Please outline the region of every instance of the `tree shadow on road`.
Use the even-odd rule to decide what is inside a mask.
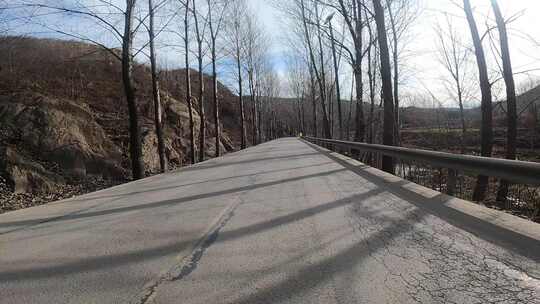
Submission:
[[[108,255],[88,258],[78,261],[66,263],[58,265],[4,272],[0,272],[0,282],[31,280],[37,280],[48,277],[73,274],[113,267],[117,267],[128,264],[140,262],[149,259],[157,258],[179,252],[194,243],[200,241],[190,239],[162,246],[120,254]],[[336,208],[342,207],[365,199],[378,193],[380,189],[374,189],[366,192],[323,204],[310,208],[301,210],[282,216],[273,218],[270,220],[228,231],[220,232],[215,243],[223,242],[262,232],[272,228],[300,220]],[[309,177],[304,176],[286,180],[289,182]],[[275,185],[286,181],[265,183],[267,187],[270,184]],[[330,174],[342,171],[341,169],[325,173]]]
[[[265,221],[227,231],[220,232],[216,242],[223,242],[262,232],[272,228],[310,217],[332,209],[346,206],[358,202],[382,192],[389,192],[417,207],[414,211],[404,214],[402,218],[394,221],[388,226],[370,236],[365,240],[317,263],[301,269],[299,273],[258,292],[239,299],[234,303],[267,303],[270,299],[281,300],[289,299],[294,295],[314,287],[329,279],[331,274],[346,271],[366,258],[370,251],[381,249],[384,244],[376,241],[382,238],[389,242],[400,235],[414,229],[414,225],[427,215],[434,215],[461,229],[468,231],[481,238],[532,258],[538,258],[538,242],[516,233],[483,221],[444,205],[450,197],[440,194],[431,198],[427,198],[403,187],[411,182],[402,180],[392,183],[367,171],[365,165],[353,165],[336,157],[327,151],[313,147],[317,150],[343,166],[345,168],[281,180],[203,194],[177,199],[76,215],[72,218],[81,218],[121,212],[173,205],[194,200],[256,189],[311,178],[329,175],[349,170],[378,186],[373,190],[301,210]],[[177,253],[200,240],[189,239],[157,247],[117,254],[86,258],[73,262],[36,268],[0,272],[0,282],[34,280],[55,276],[69,275],[145,261]],[[305,282],[296,288],[291,288],[298,281]],[[371,241],[372,246],[368,249],[365,243]]]
[[[331,279],[337,274],[349,271],[358,265],[372,254],[384,248],[384,246],[401,235],[413,230],[416,223],[422,220],[428,213],[420,209],[416,209],[406,214],[401,220],[388,220],[391,224],[364,239],[333,255],[315,263],[311,263],[304,267],[294,274],[264,289],[257,289],[256,292],[230,302],[229,303],[241,304],[260,303],[280,303],[290,301],[295,295],[299,295],[308,290],[317,290],[318,286]],[[369,212],[364,211],[364,214],[369,215]]]
[[[195,195],[167,200],[153,202],[103,210],[80,213],[72,213],[60,216],[36,219],[6,222],[0,223],[0,227],[8,227],[30,225],[39,225],[39,224],[85,218],[93,217],[124,212],[154,208],[166,206],[170,206],[202,199],[210,198],[238,192],[254,190],[259,188],[277,185],[284,183],[296,181],[309,178],[314,178],[327,175],[329,175],[345,170],[343,169],[335,169],[337,170],[324,171],[313,174],[300,176],[286,179],[240,187],[212,192],[203,193]],[[5,232],[0,233],[0,235],[6,234],[14,230],[10,230]],[[255,176],[263,173],[257,173],[246,176]],[[140,192],[131,194],[140,194],[145,191]],[[171,186],[171,188],[175,188],[179,186]],[[86,208],[81,211],[88,211]],[[286,171],[290,169],[283,169]]]
[[[266,171],[255,173],[239,175],[223,177],[223,178],[212,179],[189,183],[183,184],[176,184],[148,189],[138,191],[134,191],[118,194],[107,195],[93,196],[85,196],[81,198],[76,198],[66,201],[66,203],[73,202],[80,202],[99,199],[122,197],[146,193],[162,191],[162,190],[175,189],[192,186],[204,184],[208,184],[236,179],[240,178],[258,176],[268,174],[288,171],[322,166],[335,163],[333,162],[325,162],[312,165],[304,166],[300,166]],[[142,187],[145,185],[139,185]]]
[[[228,157],[218,159],[214,159],[210,160],[187,167],[178,169],[165,174],[172,174],[180,172],[194,171],[199,170],[214,169],[220,167],[231,166],[235,165],[271,161],[281,160],[288,161],[295,159],[303,159],[309,156],[321,155],[318,153],[309,153],[291,154],[291,151],[288,151],[288,154],[280,156],[264,157],[255,157],[242,160],[234,161],[229,161]],[[244,153],[235,156],[244,155]],[[262,153],[254,153],[259,155]]]
[[[332,160],[365,179],[377,185],[384,186],[386,190],[403,199],[420,209],[424,210],[438,217],[454,226],[464,230],[478,237],[538,262],[540,262],[540,242],[532,238],[480,219],[450,207],[444,204],[449,200],[454,198],[441,193],[434,198],[428,198],[397,184],[390,184],[380,176],[375,175],[367,171],[368,169],[372,170],[374,169],[364,164],[358,165],[354,165],[342,159],[335,156],[335,153],[319,147],[310,143],[306,143],[316,150],[325,155]],[[407,184],[414,184],[411,181]]]

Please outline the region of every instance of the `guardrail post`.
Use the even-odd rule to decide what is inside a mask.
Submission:
[[[448,172],[447,183],[447,189],[446,193],[449,195],[454,195],[456,186],[457,174],[456,170],[449,168],[448,167],[447,174]]]

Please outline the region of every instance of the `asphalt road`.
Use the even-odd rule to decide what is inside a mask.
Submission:
[[[190,167],[68,200],[0,215],[0,303],[373,303],[540,303],[540,225],[496,211],[446,196],[392,176],[294,138],[287,138],[270,142]]]

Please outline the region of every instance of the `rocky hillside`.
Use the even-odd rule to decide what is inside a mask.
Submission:
[[[15,37],[0,38],[0,211],[15,209],[97,189],[129,180],[127,111],[121,84],[120,62],[108,52],[94,46],[79,42]],[[178,167],[185,163],[189,155],[188,119],[189,115],[185,101],[184,70],[162,71],[162,94],[167,155],[171,166]],[[137,87],[137,101],[141,119],[144,160],[149,175],[159,169],[156,138],[152,119],[153,111],[149,68],[144,65],[136,65],[135,72]],[[237,141],[237,130],[235,97],[227,88],[220,84],[218,89],[222,102],[224,136],[222,140],[223,151],[234,151]],[[208,157],[215,151],[210,114],[207,118],[208,129],[206,153]],[[200,116],[195,110],[194,115],[197,127],[195,131],[198,137]],[[207,92],[211,92],[212,86],[209,77],[205,76]],[[192,72],[194,87],[197,87],[198,73]],[[211,114],[212,106],[206,106],[206,112]],[[207,93],[208,102],[211,95]]]

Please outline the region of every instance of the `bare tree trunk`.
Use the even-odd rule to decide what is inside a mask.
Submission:
[[[258,126],[257,131],[257,139],[258,143],[260,143],[264,142],[264,136],[263,121],[264,123],[263,116],[263,112],[262,105],[261,100],[262,102],[262,96],[258,96],[256,100],[257,105],[256,110]]]
[[[355,132],[354,141],[360,142],[364,141],[365,131],[365,125],[363,117],[364,116],[363,111],[363,76],[361,70],[356,70],[359,68],[357,64],[354,71],[356,82],[355,81],[356,91],[356,104],[355,109],[356,107],[355,116]]]
[[[149,43],[150,53],[151,71],[153,95],[154,109],[154,118],[156,135],[158,143],[158,153],[160,165],[160,169],[162,173],[166,172],[168,169],[168,162],[165,151],[165,147],[162,126],[162,110],[160,96],[160,92],[157,72],[154,39],[155,41],[154,28],[154,8],[152,0],[148,0],[149,12]]]
[[[338,111],[338,117],[339,135],[339,139],[343,139],[344,134],[343,125],[342,111],[341,104],[341,96],[339,76],[339,68],[337,59],[335,43],[332,24],[329,23],[332,52],[333,58],[335,78],[336,92],[336,99]]]
[[[362,40],[362,33],[364,25],[362,19],[362,9],[365,5],[364,0],[353,0],[351,3],[352,9],[348,8],[343,0],[338,0],[339,8],[352,38],[354,46],[353,70],[355,78],[356,98],[355,129],[354,141],[364,141],[365,135],[365,127],[366,129],[364,118],[363,100],[362,65],[362,59],[364,55],[362,48],[363,41]]]
[[[251,15],[246,13],[247,3],[243,0],[238,0],[232,4],[234,4],[231,10],[231,14],[229,17],[232,21],[227,28],[229,29],[227,37],[231,37],[229,43],[231,47],[230,52],[235,61],[236,67],[238,90],[238,100],[240,112],[240,135],[241,143],[240,148],[244,150],[247,146],[247,141],[245,115],[243,83],[242,63],[246,58],[250,60],[250,56],[243,57],[245,51],[252,51],[253,41],[248,41],[248,38],[253,38],[250,30],[254,28],[251,25]],[[241,27],[245,23],[249,25],[246,27]]]
[[[317,113],[316,100],[314,79],[313,70],[311,66],[312,65],[309,65],[310,83],[310,87],[312,103],[313,110],[312,108],[313,116],[313,137],[317,137],[318,134],[317,129]]]
[[[399,77],[398,54],[398,42],[396,26],[395,21],[395,17],[393,13],[391,8],[391,4],[390,0],[386,0],[388,11],[389,18],[391,25],[391,29],[392,35],[394,42],[392,51],[393,59],[393,71],[394,69],[393,78],[393,82],[394,84],[393,89],[394,107],[395,129],[395,143],[400,145],[400,127],[399,104],[399,88],[398,83]]]
[[[394,111],[391,70],[386,30],[384,12],[380,0],[373,0],[373,3],[378,36],[381,69],[382,87],[384,103],[384,114],[383,137],[383,145],[394,145]],[[382,160],[382,169],[387,172],[394,174],[394,162],[392,157],[383,155]]]
[[[377,55],[373,56],[372,53],[372,49],[376,51],[375,45],[370,45],[367,53],[368,57],[368,77],[369,87],[370,105],[368,122],[369,124],[368,143],[373,143],[374,131],[374,119],[375,97],[375,84],[376,64],[373,63],[373,58]],[[368,25],[369,34],[370,38],[370,41],[372,41],[372,31],[370,26]]]
[[[460,82],[461,81],[457,80],[458,100],[460,112],[460,117],[462,130],[461,143],[461,153],[463,154],[465,153],[466,139],[467,128],[465,118],[463,102],[463,95],[461,87]]]
[[[318,33],[317,37],[319,46],[319,54],[321,67],[320,68],[320,77],[318,77],[318,80],[321,93],[321,103],[323,115],[323,127],[326,138],[332,138],[332,132],[329,119],[328,114],[326,107],[327,94],[326,87],[326,78],[324,57],[324,53],[322,45],[322,36],[321,29],[320,20],[318,12],[318,6],[316,2],[315,6],[316,14],[316,22]],[[316,64],[313,60],[314,67],[316,70]]]
[[[305,99],[305,95],[303,91],[300,107],[300,116],[301,120],[300,129],[301,132],[304,136],[306,134],[305,125],[305,111],[304,107]]]
[[[356,119],[355,141],[365,141],[365,127],[363,101],[363,79],[362,68],[363,52],[362,54],[363,41],[362,6],[357,0],[353,4],[353,9],[356,15],[355,31],[357,39],[354,40],[355,53],[354,70],[356,82]]]
[[[211,55],[212,53],[212,69],[213,91],[214,110],[215,134],[215,146],[216,144],[215,151],[215,157],[220,157],[220,144],[221,132],[220,128],[219,109],[219,101],[217,87],[217,77],[216,62],[217,58],[216,57],[216,53],[215,38],[212,38]]]
[[[258,108],[258,104],[256,96],[252,96],[253,110],[252,116],[253,122],[253,144],[255,145],[259,144],[259,143],[260,135],[259,137],[260,132],[258,118],[259,118],[258,113],[259,112]]]
[[[301,108],[301,104],[303,97],[303,96],[298,97],[297,95],[296,105],[297,107],[296,112],[297,110],[297,124],[298,132],[302,132],[302,119]]]
[[[506,154],[506,158],[514,160],[516,157],[517,118],[516,97],[515,86],[508,42],[508,38],[505,21],[498,5],[497,0],[491,0],[491,2],[499,32],[503,67],[503,75],[506,87],[507,101],[507,133]],[[500,203],[505,203],[508,195],[509,182],[505,180],[501,180],[497,194],[497,201]]]
[[[190,158],[191,164],[196,164],[196,158],[195,139],[194,130],[193,107],[192,93],[190,73],[189,52],[189,24],[188,20],[189,6],[190,1],[186,1],[185,6],[184,26],[185,34],[184,32],[185,52],[185,62],[186,70],[185,74],[186,80],[186,100],[188,104],[189,117],[190,139],[190,151],[191,149]]]
[[[196,37],[198,48],[198,58],[199,86],[198,90],[199,108],[200,121],[199,140],[199,160],[200,162],[204,161],[205,153],[205,134],[206,122],[204,104],[205,104],[204,95],[204,86],[203,63],[203,52],[202,47],[204,36],[203,38],[200,29],[199,22],[197,14],[195,5],[196,1],[193,0],[193,9],[194,23],[196,31]]]
[[[241,131],[241,149],[245,149],[247,145],[246,143],[247,141],[246,135],[245,118],[244,106],[243,93],[243,82],[241,70],[240,51],[240,47],[239,42],[236,47],[237,56],[237,70],[238,74],[239,96],[240,117],[241,125],[240,123]]]
[[[301,6],[302,18],[304,29],[304,33],[306,41],[308,47],[308,51],[310,58],[312,71],[315,76],[319,86],[319,96],[320,96],[323,113],[323,126],[324,136],[327,138],[331,138],[331,134],[330,134],[328,118],[326,114],[326,109],[325,102],[326,96],[325,85],[326,85],[323,81],[323,76],[319,74],[317,67],[313,49],[311,41],[309,34],[308,23],[307,18],[305,14],[306,8],[305,10],[304,0],[301,0]],[[319,34],[318,36],[321,50],[322,52],[322,43]],[[323,54],[321,52],[321,63],[324,64],[323,58]],[[323,65],[320,69],[324,70]],[[320,31],[320,26],[318,26],[318,27]],[[318,15],[317,18],[318,21]]]
[[[348,115],[346,125],[346,140],[349,140],[350,138],[350,124],[352,115],[353,101],[354,88],[355,84],[355,79],[354,74],[353,72],[352,82],[351,86],[349,104]]]
[[[199,101],[200,128],[199,133],[199,160],[200,162],[204,161],[205,155],[206,124],[205,107],[205,100],[204,93],[205,89],[204,82],[203,66],[202,49],[202,42],[199,46],[199,52],[200,56],[198,60],[199,74],[199,95],[198,93]]]
[[[132,52],[133,44],[133,22],[136,0],[126,0],[125,22],[123,39],[122,44],[122,73],[123,85],[128,108],[130,137],[130,154],[133,179],[139,179],[145,177],[145,170],[143,161],[142,148],[136,101],[135,90],[135,85],[133,75],[133,56]]]
[[[199,142],[199,162],[204,161],[205,153],[205,143],[206,121],[205,112],[204,83],[203,67],[202,50],[202,43],[199,47],[199,51],[201,55],[198,60],[199,74],[199,111],[200,119]]]
[[[212,68],[213,94],[214,114],[215,151],[215,157],[219,157],[221,154],[221,145],[220,147],[221,139],[220,112],[220,102],[218,94],[217,71],[217,67],[216,43],[220,29],[221,29],[224,13],[228,2],[223,2],[224,6],[217,11],[217,20],[214,20],[213,10],[216,9],[218,2],[207,0],[208,8],[208,16],[207,20],[210,33],[210,45]]]
[[[464,9],[472,36],[479,73],[480,86],[482,97],[481,105],[482,115],[481,138],[481,156],[490,157],[492,152],[492,100],[490,83],[488,77],[487,68],[483,48],[469,0],[463,0],[464,4]],[[477,201],[481,201],[484,199],[488,184],[488,177],[480,175],[477,180],[473,195],[473,200]]]
[[[249,71],[248,74],[250,90],[251,99],[252,103],[252,141],[253,145],[257,145],[259,136],[258,137],[259,132],[258,125],[258,117],[257,113],[258,113],[256,96],[254,80],[253,71]]]

